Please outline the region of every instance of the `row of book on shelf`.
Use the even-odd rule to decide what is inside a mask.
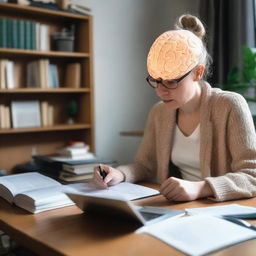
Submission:
[[[10,48],[25,49],[33,50],[50,51],[50,33],[48,25],[33,21],[20,19],[0,18],[0,47],[6,48]]]
[[[49,59],[40,59],[38,60],[32,61],[27,64],[26,75],[26,88],[40,88],[44,89],[51,88],[60,88],[58,65],[50,63]],[[0,59],[0,89],[12,89],[19,88],[18,83],[19,82],[18,68],[15,62],[7,59]],[[77,88],[81,87],[81,64],[77,62],[73,63],[70,63],[66,65],[64,84],[63,87]]]
[[[115,161],[108,159],[103,159],[98,157],[89,150],[89,146],[82,142],[71,142],[70,144],[62,148],[54,155],[36,155],[33,157],[35,162],[39,169],[41,171],[54,176],[63,181],[68,182],[74,182],[83,180],[83,181],[92,179],[94,170],[94,168],[101,164],[116,165]]]
[[[54,124],[54,111],[53,106],[46,101],[12,101],[10,106],[5,105],[0,103],[0,129],[21,128],[36,127],[45,126],[49,126]]]

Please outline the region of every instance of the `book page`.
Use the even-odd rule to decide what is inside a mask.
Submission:
[[[203,255],[237,243],[251,239],[256,237],[256,232],[219,218],[211,216],[201,215],[197,215],[195,216],[183,217],[176,219],[167,219],[148,226],[145,226],[137,230],[136,233],[145,233],[153,236],[183,252],[190,255]]]
[[[191,208],[185,209],[186,211],[189,215],[204,214],[215,216],[227,216],[239,218],[256,218],[256,208],[254,207],[245,206],[237,204],[229,204],[227,205],[214,206]]]
[[[116,199],[133,200],[141,198],[155,195],[159,195],[159,191],[154,189],[139,185],[126,182],[123,182],[116,185],[108,187],[107,189],[100,189],[96,187],[93,183],[81,183],[65,185],[64,188],[64,192],[67,192],[81,194],[94,196],[101,197]]]
[[[11,175],[0,177],[0,184],[8,189],[11,193],[13,197],[17,194],[20,193],[27,191],[43,188],[51,187],[56,186],[61,186],[61,184],[53,179],[49,177],[43,175],[36,172],[32,172],[30,173],[26,173]],[[4,198],[10,202],[10,197],[6,198],[6,193],[0,194],[2,198]]]
[[[36,190],[29,191],[17,194],[14,199],[14,203],[18,206],[27,210],[33,213],[35,213],[51,209],[62,207],[69,205],[74,205],[74,203],[67,195],[62,192],[61,186],[57,186],[59,187],[51,187],[46,189],[44,188]]]

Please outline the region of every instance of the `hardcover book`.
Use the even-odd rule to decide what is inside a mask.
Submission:
[[[35,172],[30,173],[26,173],[11,175],[0,177],[0,196],[10,203],[12,203],[32,213],[37,213],[53,209],[69,206],[74,204],[62,191],[63,185],[51,178]]]

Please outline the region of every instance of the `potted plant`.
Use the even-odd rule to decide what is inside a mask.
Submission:
[[[246,46],[242,46],[243,58],[243,62],[241,70],[237,67],[233,67],[228,74],[227,80],[227,84],[218,84],[219,87],[224,90],[234,91],[243,95],[247,101],[253,115],[256,116],[256,52],[255,52],[250,48]]]
[[[78,109],[78,105],[76,101],[75,100],[71,100],[67,105],[66,108],[68,119],[68,123],[70,124],[74,124],[75,120],[74,122],[76,115],[77,117]]]

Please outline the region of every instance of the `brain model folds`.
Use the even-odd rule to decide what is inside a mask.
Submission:
[[[198,63],[202,47],[202,43],[201,39],[188,30],[172,30],[164,33],[159,36],[152,45],[148,55],[147,62],[147,66],[149,74],[154,78],[171,79],[176,79],[180,77],[186,73],[194,68]]]

